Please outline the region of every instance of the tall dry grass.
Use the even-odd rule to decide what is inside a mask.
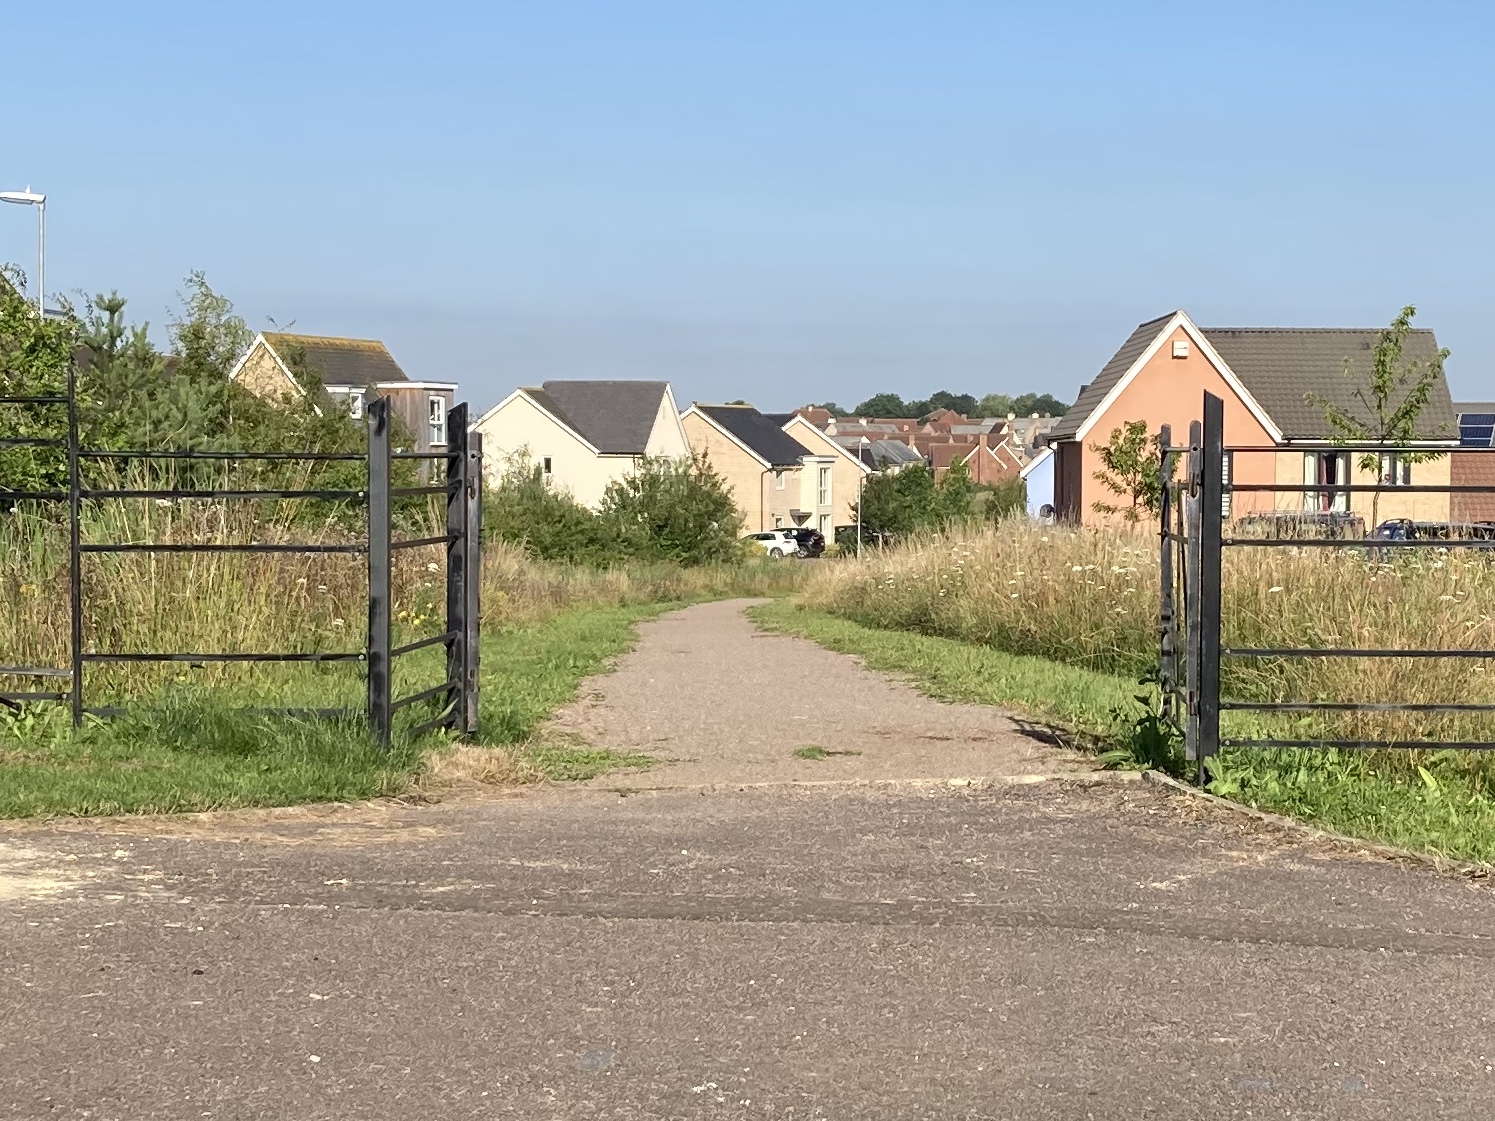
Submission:
[[[1011,522],[992,528],[928,537],[816,572],[803,597],[809,605],[871,626],[918,631],[1136,677],[1157,666],[1159,585],[1158,538],[1143,531],[1066,529]],[[1222,573],[1223,641],[1226,646],[1495,649],[1495,563],[1484,554],[1467,551],[1408,550],[1385,563],[1363,549],[1279,549],[1227,549]],[[1224,662],[1222,688],[1228,696],[1251,701],[1495,703],[1495,673],[1482,659],[1232,659]],[[1346,714],[1271,717],[1228,713],[1229,728],[1241,733],[1294,738],[1495,740],[1495,721],[1481,715]]]
[[[82,569],[84,650],[95,652],[350,652],[363,650],[367,621],[366,561],[362,556],[330,554],[128,553],[84,555]],[[666,564],[600,569],[531,560],[516,546],[493,540],[484,544],[481,592],[483,626],[497,628],[534,624],[569,609],[784,592],[802,584],[807,567],[791,562],[758,562],[691,569]],[[0,513],[0,665],[66,667],[69,663],[68,547],[66,526],[22,510]],[[305,518],[264,517],[242,504],[190,500],[171,503],[111,500],[89,505],[83,528],[84,542],[279,543],[344,544],[358,540],[344,513],[309,526]],[[89,704],[146,692],[169,681],[259,684],[271,693],[291,684],[296,691],[338,695],[356,704],[363,673],[358,663],[283,666],[232,664],[92,664],[85,673]],[[394,552],[392,601],[397,644],[440,632],[445,625],[444,550],[437,545]],[[414,515],[396,537],[440,533],[434,508],[426,516]],[[34,679],[0,678],[6,690],[50,687]]]

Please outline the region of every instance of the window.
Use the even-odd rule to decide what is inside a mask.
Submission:
[[[1233,480],[1233,453],[1227,450],[1222,453],[1222,517],[1228,519],[1231,515],[1232,499],[1233,495],[1229,489]]]
[[[547,483],[551,482],[553,473],[553,466],[552,457],[544,455],[541,459],[542,479]]]
[[[1310,486],[1328,487],[1348,484],[1350,476],[1349,452],[1306,452],[1304,458],[1304,484]],[[1305,490],[1303,507],[1306,512],[1348,512],[1348,493],[1343,490]]]
[[[1411,464],[1406,456],[1394,453],[1382,453],[1380,457],[1379,483],[1383,486],[1411,486],[1410,470]]]
[[[781,490],[785,489],[785,473],[782,471],[775,471],[775,489]]]
[[[832,520],[831,515],[822,514],[819,519],[819,533],[829,541],[832,535]]]
[[[429,443],[433,446],[445,446],[447,442],[447,423],[446,402],[444,396],[432,395],[428,397]]]
[[[363,391],[358,390],[348,392],[348,408],[349,414],[352,418],[357,419],[362,417],[364,413],[364,398]]]
[[[831,504],[831,477],[832,469],[828,466],[820,466],[819,472],[818,505],[826,506]]]
[[[781,516],[775,515],[774,518],[775,528],[777,529],[782,528],[783,520]]]

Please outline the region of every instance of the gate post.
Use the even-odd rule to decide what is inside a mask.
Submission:
[[[1185,759],[1191,762],[1198,759],[1199,726],[1198,719],[1199,673],[1199,546],[1200,542],[1199,489],[1201,476],[1202,424],[1197,420],[1190,423],[1186,486],[1183,498],[1182,520],[1185,539],[1183,577],[1185,628],[1184,672],[1185,676]]]
[[[73,728],[81,728],[83,721],[83,664],[81,557],[81,510],[80,435],[77,405],[77,363],[75,359],[69,364],[66,389],[67,399],[67,468],[68,476],[70,559],[69,576],[70,636],[70,666],[71,676],[69,696]]]
[[[466,500],[466,523],[463,539],[467,552],[465,567],[467,578],[465,587],[466,599],[464,610],[465,632],[461,640],[465,650],[464,708],[461,714],[461,728],[467,735],[478,732],[479,714],[480,620],[482,562],[482,531],[483,439],[481,433],[471,431],[467,438],[467,464],[465,472]]]
[[[1199,577],[1200,631],[1199,656],[1199,782],[1205,783],[1204,762],[1220,751],[1220,647],[1221,625],[1221,567],[1223,516],[1223,400],[1207,392],[1204,396],[1203,440],[1201,460]]]
[[[452,685],[445,698],[450,726],[462,730],[467,706],[468,675],[467,668],[467,585],[470,578],[466,537],[467,532],[468,408],[465,402],[452,407],[448,415],[448,438],[445,474],[446,488],[446,634],[446,680]]]
[[[1171,425],[1164,424],[1159,430],[1161,484],[1159,516],[1160,524],[1160,559],[1159,668],[1160,716],[1167,720],[1173,714],[1176,677],[1176,653],[1174,639],[1174,609],[1173,542],[1171,535],[1171,442]]]
[[[368,421],[368,529],[367,550],[368,572],[368,629],[366,650],[368,719],[370,731],[376,742],[387,747],[391,739],[391,547],[389,402],[387,398],[374,398],[366,409]]]

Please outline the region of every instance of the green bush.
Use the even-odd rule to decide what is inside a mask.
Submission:
[[[641,460],[632,474],[607,486],[599,516],[626,556],[633,559],[670,561],[689,566],[736,561],[743,555],[738,542],[742,521],[726,483],[704,457],[692,459],[649,458]]]
[[[609,542],[597,516],[563,492],[546,483],[540,466],[532,463],[523,452],[508,458],[497,485],[490,484],[485,492],[483,517],[484,535],[517,545],[538,559],[600,565],[619,559],[622,552]]]

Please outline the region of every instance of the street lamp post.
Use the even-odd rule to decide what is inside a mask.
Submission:
[[[0,192],[0,201],[21,205],[33,205],[37,207],[39,223],[38,228],[38,252],[39,256],[37,278],[37,303],[39,316],[44,316],[45,282],[45,194],[32,192],[29,186],[23,191],[14,191]]]
[[[857,519],[856,536],[856,556],[859,561],[862,554],[862,508],[865,483],[867,472],[864,470],[859,472],[858,485]],[[864,434],[859,441],[858,452],[859,463],[863,462],[862,456],[864,452],[870,460],[870,440]]]

